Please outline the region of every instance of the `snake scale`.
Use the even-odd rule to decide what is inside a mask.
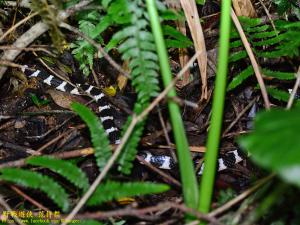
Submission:
[[[43,70],[35,70],[29,69],[26,65],[22,67],[22,70],[26,76],[30,78],[35,77],[42,81],[44,83],[54,88],[59,91],[66,92],[75,95],[81,95],[86,94],[93,98],[98,105],[99,113],[99,117],[111,143],[114,144],[120,144],[120,134],[118,129],[115,125],[113,116],[112,115],[112,109],[105,95],[102,91],[95,87],[91,85],[83,84],[78,84],[75,86],[55,76],[48,73]],[[174,168],[176,164],[171,156],[163,155],[155,155],[147,151],[142,151],[138,153],[147,162],[158,168],[163,169],[167,169],[169,170]],[[232,167],[243,160],[243,158],[239,150],[238,149],[228,152],[218,159],[218,166],[217,164],[218,171],[224,170]],[[203,174],[204,164],[203,162],[197,174],[199,175]]]

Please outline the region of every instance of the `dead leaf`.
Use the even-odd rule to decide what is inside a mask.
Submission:
[[[205,41],[202,28],[200,22],[199,16],[195,0],[185,1],[187,0],[180,0],[182,8],[183,8],[189,27],[191,33],[195,48],[196,52],[202,53],[197,57],[197,59],[201,77],[202,84],[201,91],[201,100],[206,99],[207,99],[207,55],[206,50]]]
[[[78,97],[71,94],[55,90],[51,89],[50,89],[46,91],[48,92],[46,93],[50,94],[50,95],[55,103],[56,104],[61,107],[67,109],[71,109],[70,104],[71,106],[71,103],[76,101],[77,103],[79,100],[79,98]]]
[[[128,80],[128,78],[122,74],[120,73],[118,76],[117,80],[117,84],[120,91],[123,91],[125,88],[127,84]],[[123,66],[122,64],[122,69],[125,69],[123,70],[127,72],[129,71],[128,62],[129,61],[124,61]]]
[[[233,7],[237,16],[243,16],[255,18],[257,17],[257,15],[252,3],[251,0],[233,0],[232,3],[233,3]]]

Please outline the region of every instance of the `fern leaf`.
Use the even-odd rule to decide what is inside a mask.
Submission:
[[[287,102],[289,98],[290,94],[287,92],[276,88],[270,87],[268,87],[267,90],[268,94],[274,98],[280,101],[282,101]]]
[[[25,161],[27,162],[27,163],[35,166],[39,166],[50,169],[51,170],[66,178],[69,181],[77,187],[82,189],[86,192],[89,187],[88,179],[86,176],[78,167],[71,163],[67,161],[55,158],[48,156],[35,156],[37,157],[32,157]]]
[[[263,26],[253,27],[246,29],[247,33],[250,33],[248,34],[253,33],[257,33],[265,31],[269,29],[271,27],[268,25],[261,25]]]
[[[247,28],[245,29],[249,29],[253,27],[256,27],[261,24],[262,20],[259,18],[251,18],[243,16],[240,16],[239,19],[240,23],[244,26]]]
[[[139,182],[121,183],[113,181],[109,181],[99,186],[88,201],[86,205],[92,206],[102,204],[102,203],[125,197],[139,196],[142,195],[160,193],[169,190],[169,186],[165,184],[156,184],[148,182]]]
[[[0,170],[2,174],[0,176],[0,180],[3,180],[15,183],[22,186],[34,189],[37,189],[42,191],[46,193],[48,197],[54,201],[64,212],[67,212],[69,208],[68,196],[62,186],[61,186],[55,181],[51,178],[32,171],[25,170],[16,168],[5,168]]]
[[[128,12],[127,5],[127,1],[125,0],[114,0],[116,1],[112,1],[112,2],[109,6],[107,12],[114,20],[115,23],[120,24],[125,24],[130,22],[131,18],[130,12],[129,14]]]
[[[276,36],[279,32],[277,31],[268,31],[270,32],[266,32],[256,33],[252,35],[251,36],[252,41],[254,39],[268,38]]]
[[[125,174],[129,175],[133,166],[132,163],[134,160],[137,153],[137,146],[138,144],[144,128],[144,122],[139,122],[135,127],[132,133],[132,134],[123,149],[123,151],[121,155],[120,155],[118,159],[118,163],[119,165],[118,170]],[[127,121],[123,128],[122,133],[125,133],[128,127],[131,122],[131,116]],[[142,106],[141,106],[137,103],[136,105],[135,103],[135,107],[134,111],[138,112],[142,111]]]
[[[152,97],[157,95],[159,90],[158,73],[158,58],[156,54],[156,49],[152,33],[148,31],[149,24],[147,12],[143,3],[143,1],[131,1],[127,3],[128,10],[131,14],[131,22],[125,27],[114,35],[110,43],[121,43],[119,50],[122,55],[123,60],[129,61],[129,68],[131,69],[132,85],[134,86],[137,93],[137,102],[134,108],[134,113],[139,114],[147,106],[151,98]],[[118,160],[119,167],[118,168],[122,173],[129,174],[132,167],[132,162],[134,159],[137,151],[137,147],[144,128],[144,122],[140,122],[135,128]],[[167,33],[171,36],[176,36],[177,39],[183,40],[184,38],[173,30],[167,28]],[[131,120],[129,118],[122,130],[125,132]]]
[[[268,87],[267,90],[268,94],[274,98],[275,99],[280,100],[278,101],[288,102],[290,95],[287,91],[285,91],[272,87]],[[294,105],[298,107],[300,107],[300,100],[298,99],[297,98],[294,102]]]
[[[275,78],[283,80],[291,80],[295,79],[295,73],[284,72],[278,71],[274,71],[267,69],[262,69],[262,73],[266,76]]]
[[[168,25],[163,25],[162,27],[164,35],[167,39],[166,38],[166,43],[167,47],[184,48],[186,48],[192,46],[193,42],[191,41],[184,35],[180,32],[174,28]]]
[[[239,85],[246,79],[250,76],[254,74],[254,71],[252,66],[249,66],[241,72],[233,78],[233,79],[229,84],[227,88],[227,91],[233,90],[235,88]]]
[[[276,37],[261,41],[251,43],[254,45],[252,46],[262,46],[269,45],[267,46],[273,45],[279,43],[287,37],[287,35],[288,34],[284,33],[282,34],[281,34],[277,36]]]
[[[261,25],[260,19],[256,19],[246,18],[240,18],[240,19],[244,26],[244,29],[251,43],[254,48],[252,48],[254,52],[257,57],[270,58],[277,58],[285,56],[292,57],[300,55],[300,39],[298,38],[300,35],[300,23],[296,22],[279,21],[281,20],[274,21],[277,31],[273,31],[272,27],[269,25]],[[294,75],[290,73],[283,72],[277,71],[272,71],[263,67],[262,70],[266,76],[274,77],[274,78],[287,80],[294,79]],[[231,90],[242,83],[245,79],[251,75],[249,70],[246,70],[235,76],[229,85],[227,90]],[[241,51],[239,50],[231,55],[229,61],[233,63],[243,59],[247,57],[245,50]],[[233,42],[231,42],[231,48],[239,47],[240,41],[236,40],[237,32],[233,29],[234,38],[232,38]],[[262,50],[261,46],[265,47]]]
[[[112,154],[112,151],[110,147],[108,138],[103,127],[101,123],[97,117],[90,109],[83,105],[78,103],[73,103],[71,106],[72,108],[81,118],[87,125],[89,128],[91,136],[91,140],[94,148],[95,150],[95,155],[97,164],[100,170],[101,171],[108,161]]]
[[[230,43],[230,48],[235,48],[239,47],[243,45],[241,40],[236,40]]]
[[[230,54],[229,61],[230,63],[235,62],[242,59],[247,57],[247,53],[244,49],[243,51],[241,51],[234,53],[231,55]]]

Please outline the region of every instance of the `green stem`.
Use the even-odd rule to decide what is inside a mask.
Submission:
[[[179,161],[179,165],[183,190],[185,204],[189,207],[196,209],[198,206],[198,191],[196,178],[187,140],[185,133],[180,111],[179,107],[174,101],[169,101],[168,106],[176,145],[177,153]],[[155,0],[146,0],[147,4],[147,8],[150,19],[151,26],[159,58],[163,82],[164,86],[167,87],[172,80],[171,69],[168,60],[168,55],[165,44],[161,27],[158,14],[155,3]],[[175,88],[172,88],[167,96],[171,98],[176,96]]]
[[[207,150],[205,156],[205,166],[201,182],[200,189],[200,193],[199,210],[204,213],[209,212],[210,208],[213,191],[214,180],[216,171],[216,166],[218,154],[218,150],[220,141],[220,137],[223,113],[225,94],[227,76],[228,60],[229,45],[230,35],[230,17],[231,1],[227,0],[223,0],[221,7],[221,19],[219,47],[218,67],[217,72],[215,84],[215,89],[213,98],[212,113],[211,122],[208,137],[207,146]]]

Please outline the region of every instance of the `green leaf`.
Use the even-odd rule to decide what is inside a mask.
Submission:
[[[26,160],[27,163],[32,165],[39,166],[50,169],[51,170],[66,178],[69,181],[77,187],[82,189],[86,192],[89,187],[88,179],[86,176],[78,167],[71,163],[67,161],[55,158],[48,156],[35,156],[37,157],[32,157]]]
[[[181,41],[181,45],[183,46],[187,46],[188,47],[192,45],[194,43],[187,38],[187,37],[177,30],[171,26],[167,25],[163,25],[162,27],[165,38],[166,36],[169,40],[165,42],[167,43],[171,40],[178,41],[179,45]],[[176,48],[180,48],[179,46]]]
[[[246,29],[247,31],[247,33],[256,33],[265,31],[269,29],[271,27],[268,25],[261,25],[263,26],[251,27]]]
[[[264,168],[271,170],[279,174],[281,178],[300,187],[300,181],[299,177],[300,169],[300,143],[299,139],[300,125],[300,108],[296,108],[288,111],[281,109],[273,109],[270,111],[260,113],[256,116],[254,126],[254,131],[250,134],[239,139],[239,144],[245,149],[251,153],[253,161]]]
[[[271,38],[264,40],[256,42],[251,43],[254,45],[252,46],[263,46],[268,45],[268,46],[276,44],[282,41],[283,40],[288,36],[286,35],[288,34],[284,33],[282,34],[281,34],[272,38]]]
[[[246,58],[248,56],[246,51],[244,50],[237,52],[232,54],[231,56],[230,54],[229,61],[230,63],[235,62],[242,59]]]
[[[40,107],[48,104],[50,101],[49,99],[40,99],[34,94],[30,93],[30,96],[33,103],[38,107]]]
[[[273,1],[277,6],[277,12],[281,15],[288,10],[291,6],[291,4],[289,0],[273,0]],[[294,0],[290,0],[292,1]]]
[[[235,48],[239,47],[243,45],[241,40],[236,40],[230,43],[230,48]]]
[[[267,87],[267,90],[268,94],[269,94],[274,98],[281,101],[287,102],[289,98],[290,94],[286,91],[281,90],[271,87]]]
[[[22,186],[43,191],[51,199],[65,212],[67,212],[69,208],[68,196],[65,191],[64,188],[57,183],[51,178],[40,174],[36,172],[21,169],[15,168],[5,168],[0,170],[1,174],[0,176],[0,180],[3,180],[15,183]]]
[[[142,195],[160,193],[169,190],[169,186],[165,184],[156,184],[148,182],[139,182],[121,183],[113,181],[109,181],[104,184],[100,185],[95,191],[87,203],[90,206],[99,205],[105,202],[111,201],[117,199],[125,197],[139,196]]]
[[[102,125],[102,124],[97,117],[90,109],[83,105],[78,103],[72,103],[71,107],[81,118],[87,125],[89,128],[91,136],[91,140],[94,148],[95,150],[95,155],[97,164],[100,170],[101,171],[104,167],[111,156],[112,155],[112,151],[109,144],[110,143],[108,139],[107,135]]]
[[[295,73],[286,72],[274,71],[267,69],[262,69],[263,76],[264,75],[270,77],[271,77],[283,80],[291,80],[295,79]]]
[[[202,5],[204,5],[206,1],[207,0],[196,0],[196,3]]]
[[[264,38],[268,38],[276,36],[279,32],[277,31],[267,31],[269,32],[264,32],[252,34],[251,37],[252,41],[254,39]]]
[[[227,88],[227,91],[233,90],[235,88],[239,85],[246,79],[250,76],[254,74],[254,71],[252,65],[249,66],[233,78],[231,82],[229,84]]]

